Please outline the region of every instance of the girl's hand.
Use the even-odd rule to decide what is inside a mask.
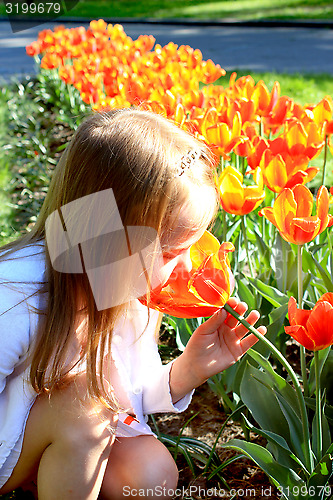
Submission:
[[[254,334],[249,334],[247,329],[222,308],[196,329],[193,333],[183,353],[173,364],[170,377],[170,385],[173,401],[177,401],[183,397],[191,390],[200,385],[210,377],[224,370],[233,364],[250,348],[258,341]],[[240,302],[235,298],[230,298],[228,303],[240,316],[244,315],[248,308],[244,302]],[[253,326],[258,320],[260,316],[259,311],[253,310],[248,314],[246,321]],[[266,334],[266,327],[261,326],[257,329],[261,334]]]

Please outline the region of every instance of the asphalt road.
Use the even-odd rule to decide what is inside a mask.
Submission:
[[[292,73],[328,73],[333,75],[333,29],[294,27],[252,27],[235,25],[225,26],[208,26],[149,24],[129,24],[123,24],[126,33],[134,39],[141,34],[151,34],[156,38],[156,42],[164,45],[171,41],[180,45],[185,44],[201,50],[205,59],[210,58],[227,70],[245,69],[255,71],[272,71]],[[36,70],[33,58],[26,55],[25,46],[37,39],[38,33],[41,29],[49,28],[53,29],[56,24],[63,24],[60,20],[13,33],[8,20],[0,20],[0,76],[7,80],[13,75],[22,75],[32,73]],[[65,24],[70,27],[84,24],[80,22],[79,24]]]

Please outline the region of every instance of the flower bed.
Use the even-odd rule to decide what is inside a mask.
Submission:
[[[59,99],[59,106],[77,107],[83,105],[98,110],[136,105],[164,115],[208,144],[215,156],[216,185],[221,197],[221,210],[212,232],[219,239],[206,238],[201,262],[195,262],[194,273],[188,277],[188,294],[193,283],[196,287],[191,309],[179,314],[179,305],[184,303],[184,286],[173,283],[174,309],[162,295],[168,313],[174,316],[190,317],[208,314],[195,305],[204,303],[217,308],[225,303],[229,289],[217,279],[228,264],[227,259],[219,260],[227,240],[236,248],[230,257],[230,265],[237,282],[235,293],[251,307],[259,309],[263,323],[268,326],[267,341],[254,330],[262,341],[230,369],[209,381],[210,387],[222,398],[224,407],[242,426],[245,439],[232,439],[224,447],[240,451],[252,459],[288,499],[313,498],[330,498],[329,483],[332,471],[332,356],[333,330],[331,324],[333,283],[332,240],[329,228],[333,222],[329,211],[331,199],[325,186],[327,157],[332,153],[333,107],[331,96],[327,96],[316,104],[301,106],[289,97],[280,95],[279,83],[275,82],[270,92],[262,80],[256,84],[250,75],[239,78],[233,73],[227,88],[213,83],[225,72],[211,61],[203,61],[201,51],[171,43],[164,47],[157,45],[151,36],[142,36],[133,41],[119,25],[111,26],[100,20],[91,22],[90,28],[44,30],[26,50],[39,61],[44,73],[58,81],[63,97]],[[171,317],[165,320],[165,326],[175,329],[179,349],[185,348],[189,332],[201,319],[175,319]],[[284,355],[289,334],[302,344],[299,352],[300,368],[297,374]],[[250,430],[266,440],[266,447],[250,441]],[[319,192],[312,192],[304,185],[318,177]],[[321,172],[311,163],[322,151],[324,155]],[[316,200],[317,213],[313,215],[313,196]],[[154,306],[162,304],[160,296]],[[288,304],[290,327],[287,320]]]

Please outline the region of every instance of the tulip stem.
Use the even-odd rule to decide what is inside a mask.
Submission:
[[[330,258],[330,266],[331,280],[333,283],[333,252],[331,239],[330,234],[331,233],[327,232],[328,242],[329,248],[330,254],[329,252]]]
[[[67,85],[67,89],[70,100],[70,104],[72,109],[74,109],[75,105],[75,101],[72,89],[72,85],[68,84]]]
[[[227,237],[227,225],[226,216],[226,212],[223,208],[222,210],[222,241],[225,242]]]
[[[328,135],[326,135],[325,138],[324,156],[324,158],[322,170],[322,180],[321,184],[324,185],[325,185],[325,180],[326,166],[327,158],[328,140]]]
[[[305,454],[306,466],[310,474],[313,470],[313,461],[310,443],[309,424],[305,402],[300,384],[297,376],[293,369],[287,360],[277,348],[262,334],[235,311],[230,305],[226,303],[223,308],[248,329],[253,334],[266,345],[270,349],[285,368],[289,375],[294,385],[300,408],[305,448],[304,452]]]
[[[322,457],[322,447],[323,443],[322,428],[322,424],[321,401],[321,395],[320,372],[320,368],[319,355],[318,351],[314,351],[315,376],[316,382],[316,415],[317,437],[317,461],[319,462]]]
[[[302,310],[303,294],[303,287],[302,264],[302,252],[303,246],[298,244],[297,248],[298,252],[297,253],[297,266],[298,288],[298,307]],[[304,390],[304,396],[308,396],[309,393],[308,388],[308,382],[307,378],[306,365],[305,350],[304,346],[300,345],[300,357],[301,371]]]
[[[254,273],[251,259],[249,251],[248,239],[247,236],[245,220],[245,215],[243,216],[241,216],[241,223],[242,231],[245,247],[247,257],[250,271],[251,277],[254,278]]]

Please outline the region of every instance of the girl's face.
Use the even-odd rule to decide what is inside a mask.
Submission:
[[[190,247],[200,239],[206,230],[215,212],[215,193],[210,186],[197,186],[190,189],[189,194],[189,198],[187,203],[181,207],[178,217],[173,221],[172,228],[167,236],[162,237],[161,245],[162,257],[154,268],[153,273],[158,279],[160,285],[164,285],[169,279],[172,274],[175,276],[187,275],[192,269],[192,265],[190,255]],[[206,213],[206,217],[202,216]]]
[[[190,256],[190,247],[198,241],[204,233],[207,227],[205,227],[193,233],[188,239],[178,246],[163,250],[163,260],[164,264],[161,270],[162,277],[161,277],[163,285],[170,278],[171,274],[180,273],[189,273],[192,268],[192,264]]]

